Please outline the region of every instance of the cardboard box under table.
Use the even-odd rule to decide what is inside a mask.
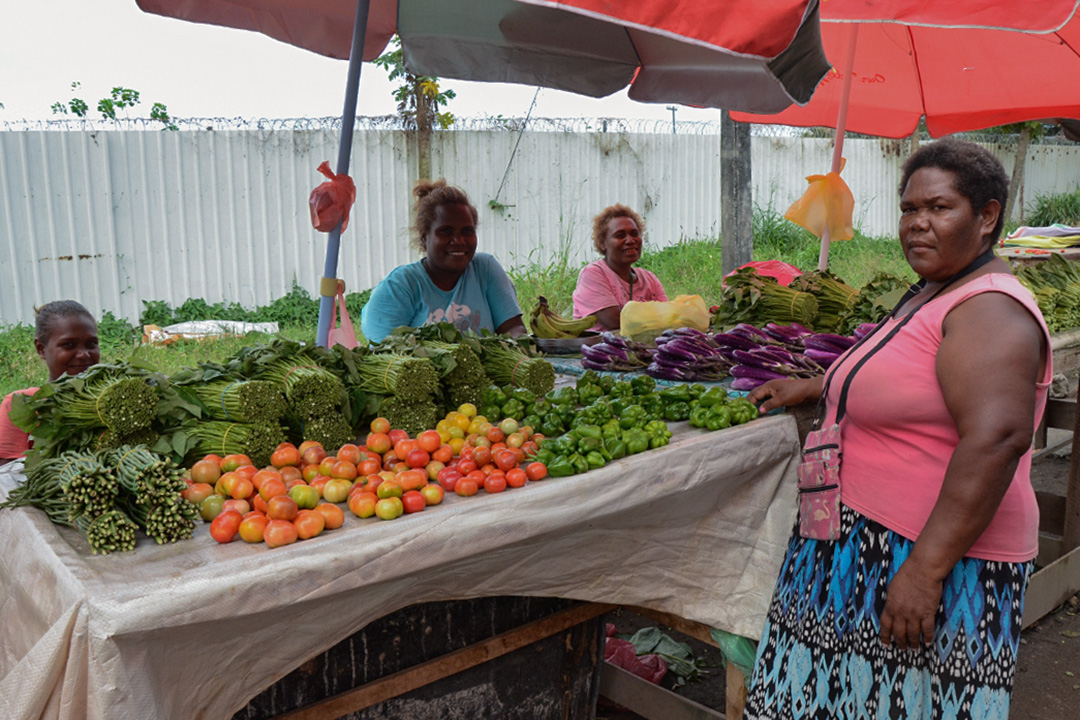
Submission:
[[[238,541],[221,546],[210,539],[207,525],[199,525],[194,539],[160,547],[143,537],[135,552],[93,557],[77,532],[51,524],[43,513],[28,508],[0,511],[0,718],[182,719],[230,717],[281,678],[378,619],[416,604],[498,596],[557,598],[649,608],[748,637],[758,638],[795,513],[796,425],[791,416],[773,416],[721,432],[705,433],[677,423],[671,445],[614,462],[584,475],[541,481],[497,495],[449,496],[442,505],[389,522],[348,516],[342,528],[274,550]],[[425,642],[417,633],[402,631],[383,646],[365,651],[390,657],[400,645]],[[0,499],[20,480],[20,464],[0,467]]]

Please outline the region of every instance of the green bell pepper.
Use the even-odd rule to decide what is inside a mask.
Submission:
[[[598,384],[600,376],[595,370],[587,369],[577,381],[578,385],[585,383]]]
[[[727,399],[727,391],[721,387],[711,387],[697,399],[700,405],[708,407],[726,403]]]
[[[518,419],[524,416],[524,406],[522,402],[515,398],[511,398],[501,406],[502,417]]]
[[[608,395],[614,398],[622,397],[625,398],[630,398],[634,396],[632,384],[627,381],[617,381],[608,392]]]
[[[616,460],[626,456],[627,454],[627,448],[625,443],[621,439],[617,439],[610,442],[609,443],[605,437],[605,445],[611,460]]]
[[[566,386],[549,392],[545,397],[550,402],[555,405],[563,406],[568,405],[572,407],[578,403],[578,398],[576,389],[571,386]]]
[[[679,421],[686,420],[690,415],[690,407],[688,402],[673,402],[666,406],[664,412],[664,419],[671,421]]]
[[[499,387],[492,385],[483,391],[482,398],[482,405],[487,406],[500,406],[509,399],[503,391]]]
[[[576,469],[569,457],[560,455],[555,457],[547,466],[548,474],[553,477],[563,477],[575,474]]]
[[[552,404],[546,399],[542,397],[537,397],[532,406],[532,413],[541,416],[545,416],[552,410]]]
[[[534,461],[543,463],[545,466],[549,466],[557,457],[555,454],[545,447],[541,447],[534,457]]]
[[[710,408],[700,405],[692,410],[689,419],[689,423],[691,427],[700,428],[706,427],[707,419],[710,415]]]
[[[593,451],[587,453],[585,457],[587,463],[590,469],[602,468],[607,462],[600,452]]]
[[[544,416],[543,421],[540,427],[540,432],[546,436],[553,436],[558,435],[565,431],[566,427],[561,418],[558,414],[552,412]]]
[[[496,423],[503,419],[501,415],[501,408],[497,405],[486,406],[486,405],[480,408],[479,414],[489,420],[489,422]]]
[[[668,444],[672,435],[664,421],[651,421],[645,426],[644,431],[648,436],[650,448],[657,448]]]
[[[628,454],[635,454],[649,449],[650,439],[649,435],[644,429],[638,428],[632,428],[624,432],[623,439]]]
[[[732,423],[732,416],[730,408],[726,405],[717,405],[707,410],[707,414],[705,426],[709,431],[714,431],[730,427]]]
[[[570,462],[573,466],[576,473],[586,473],[590,468],[587,459],[579,453],[572,453],[568,458]]]
[[[610,392],[616,381],[614,377],[610,375],[605,375],[600,377],[599,381],[597,383],[602,390],[606,393]]]
[[[535,415],[527,415],[522,419],[520,423],[522,427],[527,426],[533,429],[536,433],[543,423],[543,419],[539,416]]]
[[[626,429],[633,427],[642,427],[647,423],[645,410],[639,405],[630,405],[625,411],[618,415],[618,421],[621,428]]]
[[[659,395],[666,405],[675,402],[683,402],[687,403],[692,399],[688,385],[683,384],[663,388],[659,393]]]
[[[577,390],[579,403],[586,406],[593,404],[598,399],[604,396],[604,393],[598,385],[593,383],[581,383],[580,380],[577,386]]]
[[[511,397],[520,401],[524,405],[528,405],[535,402],[536,398],[535,394],[526,388],[518,387],[511,392]]]
[[[706,387],[699,383],[694,383],[689,386],[688,390],[690,394],[691,398],[698,398],[706,392]]]
[[[602,438],[588,436],[587,437],[583,437],[576,443],[576,450],[583,455],[594,451],[599,452],[603,446]]]
[[[645,375],[641,375],[633,378],[630,383],[633,390],[633,394],[638,396],[645,395],[653,392],[656,386],[655,381],[651,376]]]

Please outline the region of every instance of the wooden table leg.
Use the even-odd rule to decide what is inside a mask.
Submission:
[[[1070,467],[1066,499],[1064,525],[1062,535],[1061,555],[1065,555],[1080,545],[1080,385],[1078,385],[1077,396],[1077,410],[1074,420]]]
[[[726,708],[725,713],[728,720],[741,720],[747,697],[747,691],[745,683],[745,676],[732,662],[728,662],[726,674]]]

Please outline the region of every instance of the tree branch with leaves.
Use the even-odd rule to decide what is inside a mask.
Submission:
[[[117,111],[126,111],[141,103],[139,91],[118,86],[112,88],[109,96],[98,100],[96,108],[104,119],[117,122]],[[73,97],[67,102],[56,102],[50,107],[54,114],[66,115],[71,114],[83,119],[87,118],[89,111],[89,106],[86,101],[78,97]],[[179,130],[177,126],[169,115],[166,106],[161,103],[153,103],[149,119],[162,123],[162,130]],[[81,86],[81,82],[72,82],[71,88],[75,93]]]

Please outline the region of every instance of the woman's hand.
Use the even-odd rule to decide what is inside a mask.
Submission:
[[[933,643],[936,611],[940,605],[944,582],[927,574],[909,558],[901,566],[887,588],[886,603],[880,619],[880,640],[886,647],[895,642],[899,650],[916,649],[920,643],[929,646]]]
[[[496,329],[496,333],[502,335],[509,335],[513,337],[519,337],[528,333],[524,325],[521,314],[507,320]]]
[[[748,400],[752,403],[759,406],[759,411],[763,413],[779,407],[788,407],[802,404],[808,402],[816,402],[821,396],[823,384],[823,377],[803,379],[777,379],[769,381],[751,391],[748,396]]]

